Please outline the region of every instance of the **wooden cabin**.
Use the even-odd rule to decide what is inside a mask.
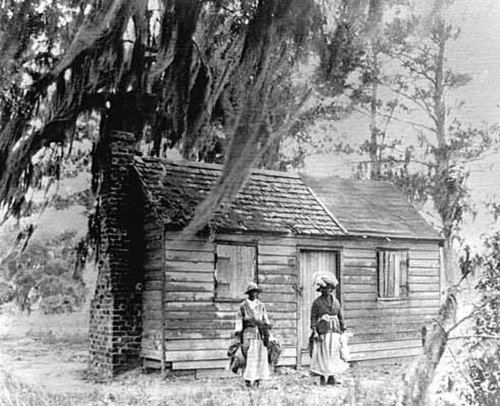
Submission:
[[[259,297],[267,306],[273,325],[273,333],[280,338],[284,347],[279,365],[297,366],[309,364],[308,348],[310,305],[318,293],[313,290],[312,275],[319,270],[331,270],[340,282],[337,294],[343,305],[348,328],[352,333],[352,360],[364,360],[417,355],[421,349],[420,332],[426,315],[435,314],[439,306],[440,245],[441,237],[393,187],[387,183],[333,179],[316,180],[282,172],[255,170],[233,203],[214,215],[208,227],[193,239],[180,239],[180,230],[187,224],[196,206],[217,182],[222,168],[217,165],[170,162],[162,159],[133,156],[133,140],[120,133],[111,149],[110,161],[117,165],[116,171],[129,186],[123,192],[121,221],[134,223],[121,231],[129,237],[105,239],[104,255],[115,243],[119,252],[129,251],[129,262],[116,271],[130,274],[117,292],[128,291],[128,302],[121,305],[133,310],[136,315],[117,325],[117,296],[107,304],[113,309],[103,312],[104,290],[114,283],[106,275],[113,274],[113,260],[102,261],[96,295],[91,307],[91,366],[115,372],[138,360],[150,367],[196,371],[197,376],[228,367],[227,348],[234,331],[234,315],[248,281],[256,281],[264,291]],[[102,327],[111,313],[115,324],[106,330]],[[114,334],[120,339],[108,340]],[[118,214],[108,209],[112,217]]]

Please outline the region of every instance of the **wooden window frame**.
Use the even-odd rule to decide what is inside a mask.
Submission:
[[[258,258],[259,254],[258,249],[258,243],[251,241],[247,242],[243,241],[236,241],[216,240],[214,246],[214,302],[225,303],[238,303],[242,301],[245,293],[241,292],[241,297],[235,298],[220,296],[218,294],[217,266],[218,260],[218,256],[217,252],[218,246],[222,245],[226,246],[230,246],[251,247],[255,249],[255,256],[254,275],[253,282],[257,283],[258,279]]]
[[[389,248],[381,247],[376,249],[376,275],[377,301],[406,301],[410,299],[409,279],[410,263],[410,250],[406,248]],[[380,284],[381,280],[381,276],[380,257],[381,253],[406,253],[406,284],[402,285],[400,283],[400,287],[405,286],[404,295],[400,293],[398,296],[383,296],[381,293],[381,289]],[[384,272],[385,277],[386,272]]]

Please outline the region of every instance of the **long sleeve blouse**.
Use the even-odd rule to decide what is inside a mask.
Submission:
[[[311,310],[311,328],[316,328],[319,320],[324,314],[330,315],[337,316],[339,320],[340,331],[345,331],[346,329],[344,321],[343,314],[339,301],[331,295],[328,299],[323,296],[320,296],[314,300]]]

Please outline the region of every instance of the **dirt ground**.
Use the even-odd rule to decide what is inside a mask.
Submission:
[[[21,314],[0,315],[0,361],[1,369],[25,383],[44,387],[50,391],[56,392],[63,391],[80,392],[88,390],[92,387],[92,383],[84,380],[87,367],[88,355],[88,348],[85,342],[87,330],[84,326],[87,321],[85,314],[77,314],[73,317],[66,315],[42,316],[35,313],[29,316]]]
[[[124,374],[115,379],[112,384],[97,383],[87,376],[87,368],[88,356],[86,339],[87,329],[87,316],[83,313],[70,316],[66,315],[45,316],[34,314],[30,316],[22,315],[0,315],[0,372],[6,372],[23,383],[42,388],[50,393],[79,394],[93,393],[104,388],[113,397],[113,391],[133,390],[133,385],[164,385],[168,382],[168,387],[177,391],[190,390],[193,386],[193,377],[161,377],[159,373],[146,374],[139,369]],[[322,388],[318,387],[318,379],[310,376],[307,369],[295,370],[287,368],[281,368],[272,379],[263,384],[263,389],[277,389],[290,388],[294,391],[337,391],[340,397],[344,393],[358,387],[368,390],[383,387],[386,391],[395,392],[402,382],[402,376],[407,369],[407,363],[397,362],[353,365],[341,378],[341,384],[334,387]],[[208,385],[223,388],[228,387],[243,387],[243,380],[238,375],[231,378],[211,379]]]

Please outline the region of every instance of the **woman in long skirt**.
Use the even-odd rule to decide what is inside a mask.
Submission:
[[[340,334],[346,330],[342,313],[339,301],[333,295],[333,291],[338,283],[335,277],[330,277],[321,279],[317,291],[321,292],[321,296],[314,300],[311,310],[311,327],[313,331],[314,343],[310,369],[313,374],[320,376],[320,385],[340,383],[334,377],[343,372],[348,368],[348,364],[340,358]]]
[[[244,369],[243,376],[247,386],[258,386],[261,380],[270,378],[271,372],[271,368],[268,359],[268,351],[267,347],[269,338],[269,330],[271,327],[265,306],[258,298],[258,295],[261,290],[256,283],[250,283],[245,292],[248,296],[240,305],[237,313],[236,322],[236,335],[240,337],[242,345],[242,350],[243,354],[246,359],[246,365]]]

